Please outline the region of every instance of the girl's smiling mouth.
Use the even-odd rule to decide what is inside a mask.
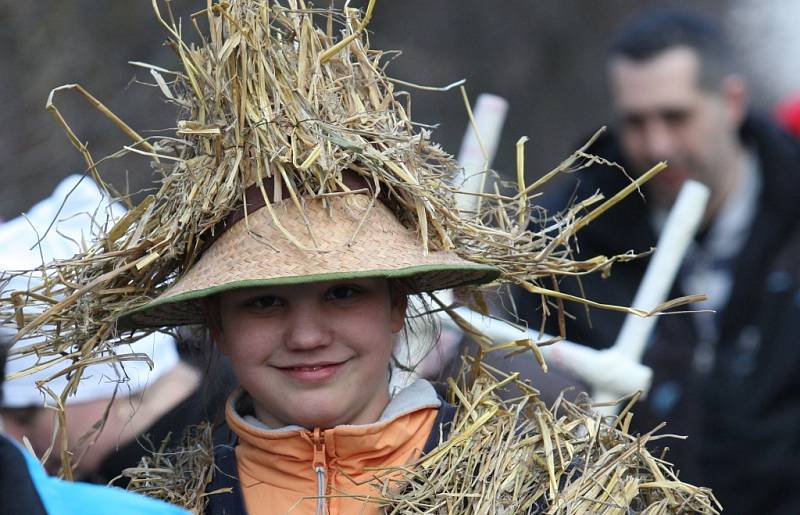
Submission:
[[[294,365],[286,367],[275,367],[280,371],[295,380],[308,383],[314,383],[323,382],[333,377],[342,368],[346,361],[342,362],[307,363]]]

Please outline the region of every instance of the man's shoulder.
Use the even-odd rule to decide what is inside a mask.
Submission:
[[[751,113],[742,126],[741,134],[742,140],[756,155],[762,181],[762,190],[759,201],[759,212],[767,214],[772,223],[780,223],[785,237],[794,230],[796,220],[800,215],[800,205],[797,201],[800,196],[800,140],[782,129],[771,120],[757,113]]]
[[[800,164],[800,140],[787,132],[772,120],[762,114],[755,112],[749,114],[745,120],[740,131],[740,135],[743,143],[754,151],[758,157],[760,164],[768,174],[783,173],[788,174],[788,178],[800,182],[800,172],[797,168]]]
[[[746,116],[739,131],[742,141],[747,144],[757,144],[767,143],[784,147],[787,151],[796,152],[800,149],[800,139],[788,132],[769,116],[759,111],[750,111]]]

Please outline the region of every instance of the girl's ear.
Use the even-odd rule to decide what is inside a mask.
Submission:
[[[220,312],[219,300],[218,296],[212,296],[203,300],[204,317],[207,322],[207,326],[211,337],[218,349],[222,354],[227,355],[227,348],[225,344],[224,331],[223,333]]]
[[[408,302],[408,297],[405,295],[392,295],[390,319],[392,333],[397,333],[401,331],[405,324],[406,313]]]

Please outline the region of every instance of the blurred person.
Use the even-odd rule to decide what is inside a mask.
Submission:
[[[112,512],[118,515],[177,515],[189,513],[175,506],[116,488],[64,481],[49,477],[33,456],[5,434],[4,419],[0,414],[0,515],[98,515]],[[0,402],[4,391],[3,386],[8,345],[0,342]]]
[[[588,151],[620,165],[636,176],[663,160],[669,167],[645,185],[642,196],[632,195],[578,234],[579,257],[645,251],[653,246],[679,190],[686,179],[695,179],[709,186],[711,194],[703,222],[676,281],[671,297],[695,293],[707,293],[708,300],[690,307],[705,312],[660,317],[643,361],[654,369],[654,383],[646,399],[634,408],[639,431],[647,431],[666,419],[668,432],[690,436],[686,442],[673,442],[667,458],[682,470],[681,478],[710,485],[728,513],[800,513],[800,492],[795,488],[800,471],[800,350],[795,329],[800,316],[800,201],[800,146],[769,120],[749,110],[747,84],[736,68],[732,48],[716,22],[687,11],[657,10],[644,13],[621,30],[607,57],[607,79],[616,122]],[[560,286],[564,291],[609,304],[630,305],[648,263],[643,259],[616,265],[607,281],[595,274],[582,279],[582,288],[573,280],[564,280]],[[601,348],[613,345],[625,315],[573,305],[566,321],[566,336],[571,340]],[[619,170],[595,165],[549,199],[562,207],[570,196],[585,198],[598,190],[611,195],[631,180]],[[518,312],[537,327],[538,297],[519,295]]]
[[[154,363],[153,371],[145,361],[111,362],[88,367],[81,381],[81,389],[68,399],[64,407],[67,424],[67,447],[73,451],[81,451],[74,459],[76,477],[95,482],[109,482],[125,468],[135,466],[139,458],[146,452],[138,437],[152,432],[152,426],[191,394],[198,381],[198,373],[189,366],[180,362],[172,338],[163,334],[138,341],[126,349],[119,349],[118,354],[128,353],[147,354]],[[50,369],[10,380],[4,384],[0,412],[4,418],[6,434],[20,442],[26,440],[35,454],[41,458],[53,447],[45,466],[50,474],[58,473],[61,467],[59,440],[55,434],[57,415],[53,400],[45,396],[36,386],[36,381],[43,380],[60,369],[57,365]],[[36,364],[34,359],[10,359],[6,372],[11,375]],[[58,395],[66,386],[67,380],[62,375],[46,385]],[[6,342],[12,341],[11,335],[0,336]],[[161,442],[154,435],[153,445]],[[123,456],[116,456],[123,449]]]
[[[142,360],[113,361],[86,367],[79,390],[67,399],[65,407],[68,449],[81,451],[73,460],[77,477],[98,482],[109,482],[125,468],[135,466],[147,449],[137,438],[147,433],[156,447],[171,430],[202,419],[195,393],[199,388],[199,372],[180,360],[173,337],[158,333],[116,350],[118,355],[133,353],[150,357],[153,366]],[[14,275],[13,270],[26,270],[53,259],[66,259],[79,250],[80,242],[89,239],[98,224],[104,225],[123,215],[125,211],[118,205],[110,204],[90,178],[74,175],[63,180],[50,197],[38,203],[27,213],[0,226],[0,270],[5,272],[1,290],[24,289],[29,281],[37,281],[35,275]],[[0,410],[5,420],[6,433],[20,442],[25,438],[37,456],[42,457],[53,446],[53,450],[45,464],[51,474],[61,469],[59,441],[55,434],[57,415],[52,400],[36,387],[36,382],[57,374],[66,364],[16,378],[5,382]],[[5,371],[10,376],[36,365],[38,358],[33,356],[17,357],[12,356]],[[63,374],[48,383],[47,387],[58,395],[68,384]],[[3,327],[0,339],[8,343],[13,341],[15,334]],[[29,345],[32,341],[22,340],[17,345]]]

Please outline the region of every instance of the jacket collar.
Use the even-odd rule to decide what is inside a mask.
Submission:
[[[418,380],[395,396],[376,423],[361,425],[343,425],[322,431],[293,426],[271,429],[241,409],[248,395],[240,390],[231,395],[226,405],[226,421],[238,438],[237,456],[243,487],[261,482],[284,488],[295,490],[302,484],[316,481],[313,468],[315,447],[320,441],[324,444],[325,462],[338,475],[357,480],[368,480],[375,474],[374,468],[406,464],[419,456],[425,443],[438,407],[441,403],[432,385],[425,380]]]

